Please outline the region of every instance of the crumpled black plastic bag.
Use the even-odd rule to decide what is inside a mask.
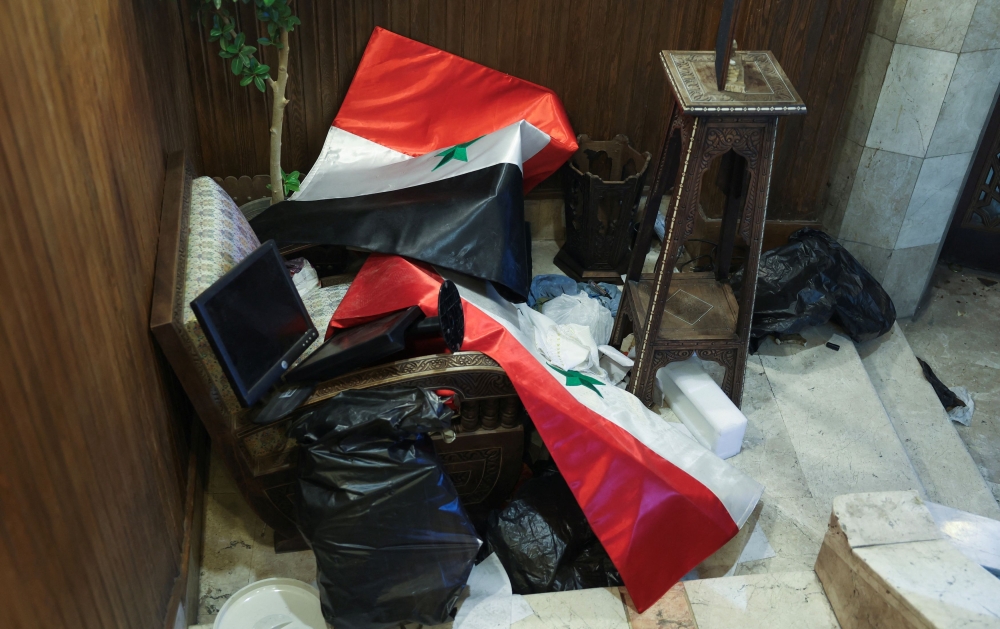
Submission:
[[[481,542],[435,452],[427,433],[451,428],[452,413],[433,392],[411,387],[365,391],[348,391],[301,413],[289,433],[300,445],[295,501],[298,527],[316,555],[323,615],[336,629],[376,629],[414,622],[432,626],[447,622],[470,573]]]
[[[623,585],[621,577],[591,528],[570,489],[556,468],[552,466],[521,485],[510,503],[503,509],[490,513],[487,531],[488,552],[495,552],[507,571],[514,593],[527,594]]]
[[[868,341],[888,332],[895,322],[896,312],[891,299],[878,282],[850,253],[825,232],[804,227],[792,234],[787,244],[762,254],[758,272],[756,296],[751,329],[752,349],[768,334],[795,334],[807,327],[820,325],[830,320],[841,326],[855,342]],[[744,268],[732,276],[732,285],[737,292],[742,284]]]

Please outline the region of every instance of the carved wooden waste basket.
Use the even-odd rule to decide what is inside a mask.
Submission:
[[[579,149],[562,171],[566,219],[566,242],[553,261],[561,270],[578,281],[601,281],[619,284],[628,264],[633,222],[650,160],[650,153],[640,153],[630,146],[627,136],[617,135],[612,141],[595,141],[581,134],[578,138]]]

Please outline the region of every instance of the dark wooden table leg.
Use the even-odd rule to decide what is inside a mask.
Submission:
[[[704,140],[699,136],[700,118],[684,118],[684,123],[689,129],[682,129],[679,135],[683,140],[683,145],[676,158],[680,165],[682,153],[685,167],[675,188],[666,217],[667,222],[665,236],[655,268],[649,307],[641,338],[636,338],[637,356],[627,390],[634,394],[646,392],[655,373],[655,347],[674,269],[681,246],[693,229],[694,214],[697,210],[700,194],[701,173],[687,172],[688,168],[695,168],[701,161],[700,156],[704,148]],[[644,399],[648,406],[652,399]]]
[[[682,141],[680,131],[675,126],[674,122],[679,113],[675,106],[662,144],[649,195],[646,202],[642,220],[633,249],[627,274],[627,280],[639,281],[646,256],[649,251],[654,231],[655,222],[663,196],[667,190],[673,187],[680,165],[680,157]]]
[[[715,258],[715,269],[716,279],[721,282],[728,280],[737,231],[744,205],[744,184],[746,168],[746,161],[737,154],[730,152],[722,157],[728,162],[726,166],[727,174],[724,190],[726,197],[721,225],[719,242]]]

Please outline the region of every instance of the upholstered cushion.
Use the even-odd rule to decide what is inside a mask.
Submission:
[[[349,283],[314,289],[303,298],[303,302],[309,314],[311,319],[319,334],[319,338],[304,352],[303,358],[309,355],[323,343],[324,337],[332,315],[343,299],[350,285]]]
[[[186,226],[186,263],[181,318],[186,343],[205,380],[210,384],[213,399],[221,406],[221,410],[233,418],[242,415],[240,406],[190,306],[191,301],[260,246],[260,242],[240,210],[226,192],[209,177],[199,177],[192,182],[190,210]],[[310,352],[320,343],[332,313],[343,298],[348,284],[314,290],[304,301],[311,318],[320,334],[320,340],[309,349]]]

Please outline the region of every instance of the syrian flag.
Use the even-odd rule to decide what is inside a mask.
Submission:
[[[764,488],[645,407],[636,397],[610,384],[596,365],[596,348],[587,334],[586,343],[580,343],[578,326],[560,326],[524,305],[515,306],[501,298],[490,284],[397,257],[371,254],[332,318],[329,333],[417,304],[427,316],[436,316],[437,296],[444,275],[458,284],[463,299],[466,335],[463,349],[484,352],[499,363],[511,379],[523,404],[593,529],[619,571],[640,613],[661,598],[680,578],[733,537],[750,516]]]
[[[275,239],[280,246],[308,244],[348,245],[378,252],[403,255],[494,282],[512,298],[525,299],[530,279],[529,237],[524,223],[523,194],[560,167],[578,148],[561,102],[551,91],[379,28],[374,32],[317,161],[291,200],[277,204],[250,221],[260,240]]]

